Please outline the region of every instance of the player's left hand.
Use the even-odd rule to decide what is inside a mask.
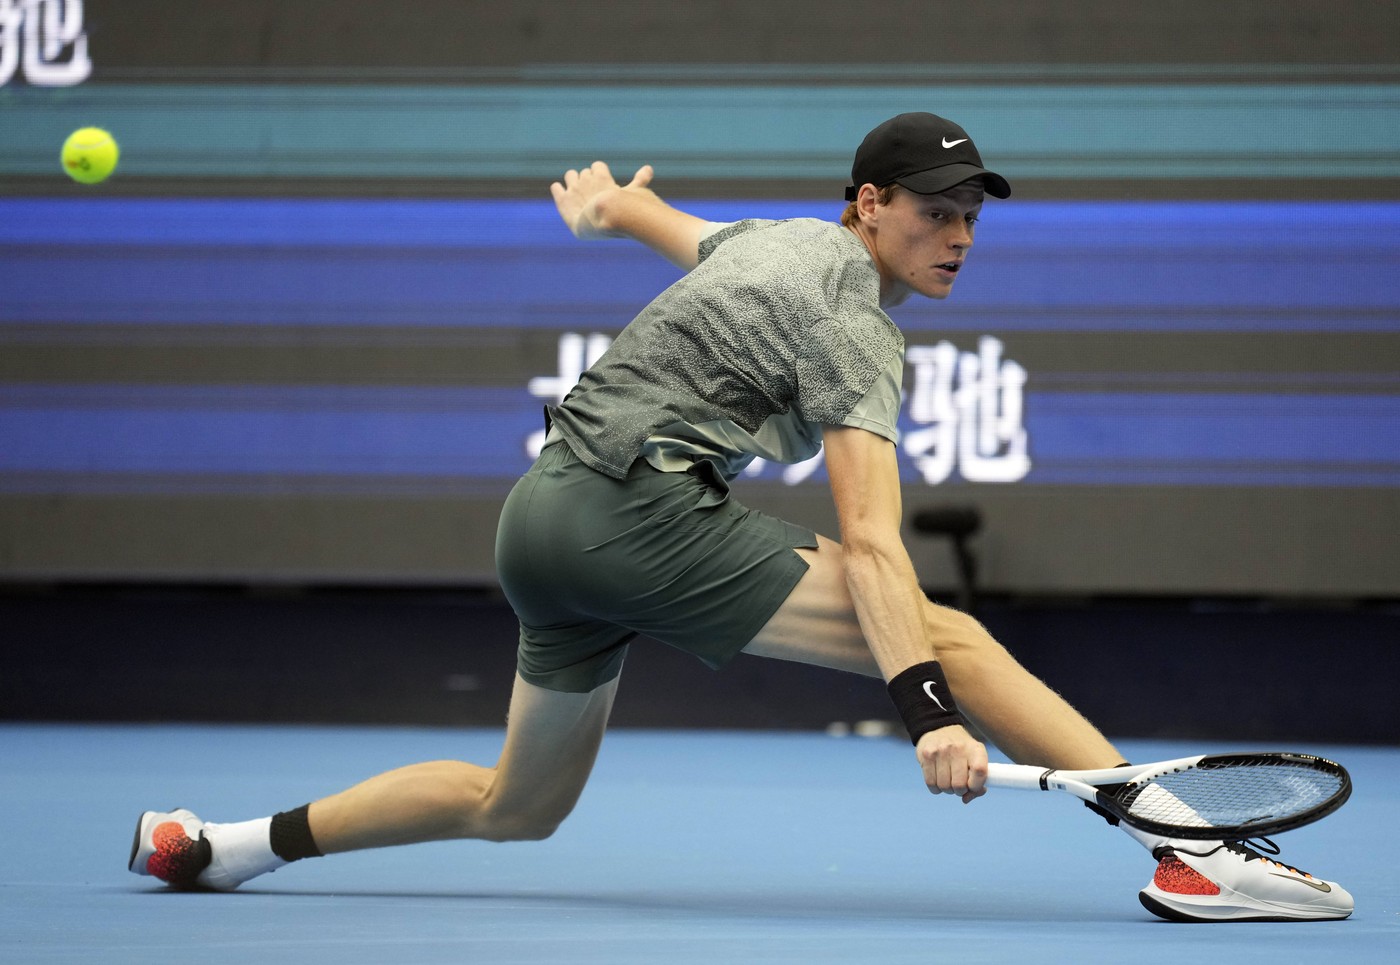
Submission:
[[[960,797],[965,804],[985,794],[988,758],[985,745],[971,736],[962,726],[953,725],[925,733],[919,740],[916,749],[917,758],[923,770],[925,782],[931,792],[937,794],[949,793]]]
[[[627,185],[618,185],[607,164],[597,161],[580,171],[568,170],[562,181],[550,184],[551,194],[561,217],[574,235],[584,240],[617,236],[610,228],[607,212],[607,204],[621,192],[657,200],[649,186],[655,171],[650,165],[645,165],[638,170]]]

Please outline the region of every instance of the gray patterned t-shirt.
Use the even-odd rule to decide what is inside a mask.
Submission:
[[[820,451],[823,424],[858,426],[896,442],[903,359],[903,336],[879,306],[879,276],[864,244],[842,226],[812,218],[783,221],[748,220],[725,226],[700,242],[700,264],[655,299],[624,330],[552,414],[554,428],[588,466],[620,479],[639,456],[662,471],[683,471],[707,461],[724,480],[732,480],[755,456],[791,464]]]

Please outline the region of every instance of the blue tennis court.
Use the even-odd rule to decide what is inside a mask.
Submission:
[[[1155,865],[1137,846],[1063,795],[993,792],[970,806],[924,794],[906,741],[794,732],[618,730],[610,734],[580,807],[552,840],[530,844],[448,843],[337,856],[293,865],[230,894],[179,894],[126,871],[132,827],[142,809],[187,806],[209,820],[242,820],[300,804],[394,765],[443,757],[494,760],[503,734],[497,729],[7,724],[0,727],[0,769],[10,838],[0,855],[0,958],[13,962],[589,963],[839,962],[843,963],[1068,961],[1394,962],[1400,945],[1400,895],[1387,831],[1400,811],[1400,750],[1353,746],[1294,747],[1338,758],[1351,769],[1357,791],[1340,813],[1280,838],[1287,862],[1342,882],[1357,898],[1349,921],[1300,924],[1175,925],[1155,920],[1135,899]],[[1242,748],[1129,739],[1118,743],[1135,761]]]

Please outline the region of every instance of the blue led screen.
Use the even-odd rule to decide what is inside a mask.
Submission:
[[[499,201],[79,200],[0,199],[0,277],[5,283],[0,322],[361,324],[567,327],[580,318],[603,319],[616,328],[676,274],[654,257],[621,243],[581,244],[568,237],[548,202]],[[988,206],[970,270],[948,303],[912,305],[900,314],[901,327],[935,331],[1041,330],[1395,331],[1400,321],[1400,204],[1354,202],[1022,202]],[[840,208],[825,202],[694,202],[684,207],[714,221],[750,216],[833,218]]]
[[[528,441],[551,394],[530,391],[532,380],[560,379],[558,355],[563,337],[606,339],[676,273],[644,249],[619,242],[581,244],[567,235],[547,201],[0,200],[0,335],[10,344],[146,346],[166,340],[172,368],[124,374],[120,361],[64,381],[11,377],[0,384],[0,486],[11,492],[263,491],[272,485],[314,492],[363,492],[450,491],[454,482],[501,492],[529,463]],[[1323,338],[1334,344],[1400,332],[1400,203],[1063,203],[989,204],[969,266],[947,303],[916,302],[896,312],[915,358],[940,343],[974,356],[982,339],[993,338],[1001,359],[1025,370],[1018,401],[1027,467],[1002,484],[1334,486],[1393,486],[1400,481],[1400,359],[1292,358],[1282,336]],[[210,371],[224,344],[273,346],[311,330],[320,349],[359,345],[368,331],[409,343],[426,332],[461,346],[515,345],[511,368],[466,368],[429,380],[413,369],[305,383],[296,376]],[[704,218],[833,216],[827,202],[730,202],[688,202]],[[1224,339],[1230,354],[1215,360],[1208,344],[1173,359],[1154,359],[1139,338],[1194,334]],[[1065,365],[1077,339],[1115,339],[1109,360]],[[921,414],[913,383],[903,430],[916,436],[937,421]],[[956,469],[934,478],[906,457],[908,483],[959,481]],[[206,356],[201,375],[180,371],[181,352]],[[1036,365],[1051,339],[1060,346],[1053,365]],[[776,479],[777,466],[754,473]]]
[[[635,244],[573,240],[545,200],[89,197],[0,198],[0,544],[20,577],[491,582],[494,520],[502,498],[540,443],[541,406],[558,400],[626,322],[678,272]],[[949,501],[979,505],[988,517],[988,586],[1037,592],[1400,593],[1394,558],[1400,511],[1400,203],[1351,201],[1039,201],[990,202],[952,298],[912,302],[893,311],[908,341],[900,465],[908,508]],[[738,487],[747,502],[835,534],[820,458],[794,468],[755,463]],[[702,217],[836,217],[840,203],[817,200],[679,201]],[[916,565],[933,580],[947,563],[934,542],[912,541]]]

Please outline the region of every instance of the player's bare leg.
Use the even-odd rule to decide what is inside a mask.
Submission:
[[[962,711],[991,742],[1016,761],[1065,768],[1111,767],[1123,762],[1123,756],[1070,704],[1022,667],[973,617],[929,602],[926,617],[932,644]],[[811,567],[785,602],[744,651],[751,654],[824,666],[878,677],[881,673],[864,639],[847,586],[840,543],[819,536],[818,550],[797,549]]]
[[[1111,767],[1124,758],[1080,713],[1023,668],[971,617],[931,604],[926,617],[934,649],[962,710],[988,738],[1016,761],[1065,768]],[[1266,857],[1244,843],[1168,841],[1124,828],[1160,862],[1152,882],[1139,894],[1143,905],[1158,916],[1180,921],[1317,920],[1344,918],[1352,914],[1353,897],[1337,883],[1319,879]],[[745,652],[879,676],[879,668],[864,641],[845,582],[840,544],[821,538],[817,551],[800,551],[812,566],[786,602]]]
[[[548,837],[573,809],[591,773],[617,689],[617,678],[587,694],[560,693],[535,686],[516,676],[504,748],[496,767],[489,767],[456,761],[427,762],[389,771],[311,805],[309,819],[312,833],[323,854],[444,839],[532,840]]]
[[[503,752],[495,767],[452,761],[429,762],[389,771],[311,805],[269,817],[227,824],[206,822],[187,810],[143,813],[139,819],[128,866],[133,872],[156,877],[177,888],[200,887],[226,891],[298,859],[337,852],[451,838],[534,840],[548,837],[572,810],[589,776],[600,745],[617,688],[616,679],[586,694],[559,693],[536,687],[516,677]]]

